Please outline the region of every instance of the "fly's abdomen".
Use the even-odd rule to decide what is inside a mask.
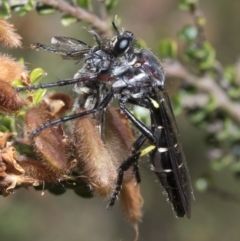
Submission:
[[[177,184],[173,170],[170,160],[169,154],[167,148],[163,147],[159,147],[154,150],[150,155],[150,160],[152,164],[152,168],[154,172],[157,176],[160,182],[167,194],[168,198],[168,199],[172,205],[177,217],[182,217],[185,215],[185,211],[183,206],[182,203],[181,197]]]

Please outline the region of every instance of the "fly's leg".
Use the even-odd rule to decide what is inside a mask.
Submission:
[[[107,107],[107,106],[111,100],[113,96],[113,93],[111,92],[106,95],[106,96],[99,105],[98,107],[91,110],[90,110],[67,116],[65,116],[61,118],[51,121],[47,122],[44,124],[40,126],[35,130],[31,133],[32,138],[33,137],[38,134],[43,130],[51,126],[64,122],[68,121],[88,115],[93,114],[94,114],[102,110]]]

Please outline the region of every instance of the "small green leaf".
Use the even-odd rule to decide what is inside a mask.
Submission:
[[[10,17],[11,17],[11,9],[9,3],[6,1],[2,1],[2,6],[0,8],[0,18],[7,19]]]
[[[178,35],[180,39],[186,42],[192,42],[196,39],[198,35],[198,31],[196,27],[191,25],[188,25],[186,26],[182,29]]]
[[[232,158],[228,155],[227,155],[223,157],[222,158],[217,160],[213,160],[211,163],[210,161],[212,169],[218,171],[219,171],[228,166],[232,163]]]
[[[35,105],[39,104],[42,99],[47,91],[47,89],[38,89],[34,92],[33,99],[33,104]]]
[[[29,0],[27,4],[24,5],[24,8],[26,12],[27,12],[31,11],[34,7],[34,0]]]
[[[41,3],[38,2],[36,6],[36,9],[39,14],[42,15],[52,14],[56,12],[56,9],[53,7],[52,6]]]
[[[15,122],[13,118],[6,116],[5,117],[2,113],[0,116],[1,116],[1,132],[4,128],[5,129],[10,132],[14,132],[15,130],[14,126],[15,126],[14,124]],[[3,132],[5,132],[4,130]]]
[[[77,0],[76,3],[77,1],[77,5],[83,8],[88,9],[91,7],[91,0]]]
[[[142,39],[138,39],[136,44],[135,47],[138,48],[146,48],[146,42]]]
[[[118,0],[105,0],[104,3],[105,6],[107,11],[110,12],[108,11],[112,10],[112,8],[113,8],[118,4]]]
[[[203,110],[204,110],[209,113],[213,112],[217,107],[216,99],[214,95],[209,95],[209,100],[207,104],[207,105],[204,106]]]
[[[203,122],[203,121],[206,117],[206,111],[200,110],[196,111],[193,112],[195,113],[190,113],[189,116],[190,121],[195,124],[198,124]]]
[[[234,83],[236,82],[237,72],[235,67],[231,65],[232,66],[227,66],[224,71],[224,79],[228,80],[229,83]]]
[[[7,133],[5,132],[9,132],[9,129],[4,126],[5,125],[0,125],[0,132]]]
[[[199,69],[204,70],[206,70],[212,68],[214,66],[216,58],[216,54],[215,51],[209,42],[205,42],[202,47],[202,51],[204,52],[203,55],[201,63],[199,63]]]
[[[18,80],[14,80],[12,83],[12,86],[15,87],[23,87],[24,86],[22,82],[23,81],[16,79]]]
[[[235,88],[230,88],[228,89],[228,93],[230,97],[231,98],[235,100],[239,100],[240,98],[240,88],[233,87]]]
[[[33,84],[36,84],[40,82],[47,74],[44,70],[40,68],[37,68],[33,70],[30,74],[30,79]]]
[[[209,185],[209,183],[207,179],[205,178],[200,178],[196,181],[195,186],[198,191],[199,191],[203,192],[207,190]]]
[[[159,54],[161,57],[162,58],[174,58],[172,59],[176,58],[177,54],[177,48],[178,50],[177,44],[175,40],[168,38],[164,38],[166,39],[162,39],[159,44],[158,50]]]
[[[77,22],[78,20],[78,19],[70,15],[64,15],[63,17],[62,15],[61,21],[62,25],[66,27],[72,24]]]
[[[174,115],[177,116],[181,114],[183,110],[182,98],[182,94],[179,94],[175,95],[172,99],[173,108],[174,112]]]
[[[18,5],[20,6],[15,6],[12,8],[14,12],[16,12],[19,16],[23,17],[22,16],[26,15],[27,12],[24,6],[25,5]]]
[[[178,5],[179,9],[182,10],[190,10],[191,6],[196,4],[200,1],[198,0],[181,0],[179,4]]]
[[[35,4],[34,0],[29,0],[27,4],[23,5],[17,5],[12,7],[13,11],[17,13],[19,16],[23,16],[28,12],[32,10],[33,10],[34,6],[35,8]]]

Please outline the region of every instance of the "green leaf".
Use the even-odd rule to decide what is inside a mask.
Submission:
[[[91,0],[77,0],[76,3],[77,1],[77,5],[83,8],[88,9],[91,7]]]
[[[38,2],[36,6],[36,9],[39,14],[42,15],[52,14],[56,12],[56,9],[54,7],[41,3]]]
[[[11,17],[11,9],[9,3],[6,1],[2,1],[2,6],[0,8],[0,18],[7,19],[10,17]]]
[[[197,110],[199,111],[194,111],[194,113],[190,113],[189,116],[190,121],[195,124],[199,124],[203,122],[203,121],[206,117],[206,111],[202,110]]]
[[[35,5],[34,0],[29,0],[27,4],[23,5],[17,5],[12,7],[13,11],[17,13],[19,16],[23,16],[28,12],[32,10],[33,10],[33,9]]]
[[[231,65],[232,66],[227,66],[224,71],[224,79],[228,80],[229,83],[235,83],[237,76],[236,68],[235,67]]]
[[[181,0],[179,4],[178,5],[179,9],[182,10],[190,10],[191,6],[196,4],[200,1],[198,0]]]
[[[177,48],[178,50],[177,44],[175,40],[168,38],[164,38],[166,39],[162,39],[159,43],[158,50],[159,54],[161,57],[162,58],[174,58],[172,59],[176,58],[177,54]]]
[[[31,11],[34,7],[34,0],[29,0],[27,4],[24,5],[24,8],[26,12],[27,12]]]
[[[214,66],[216,58],[216,54],[215,51],[209,42],[205,42],[203,45],[202,50],[203,52],[202,56],[202,60],[200,64],[199,62],[199,69],[204,70],[206,70],[212,68]]]
[[[0,116],[1,116],[1,131],[3,132],[7,132],[2,130],[4,130],[4,129],[10,132],[14,132],[15,130],[14,126],[15,126],[14,124],[15,122],[13,118],[6,116],[5,117],[2,113]]]
[[[112,8],[113,8],[118,4],[118,0],[105,0],[104,3],[105,6],[107,11],[110,12],[108,11],[112,10]]]
[[[182,94],[180,93],[176,95],[172,98],[173,109],[174,111],[174,115],[177,116],[181,114],[183,110],[182,98]]]
[[[191,25],[187,25],[178,33],[178,37],[182,40],[186,42],[192,42],[196,39],[198,35],[198,31],[196,27]]]
[[[42,99],[47,91],[47,89],[38,89],[34,92],[33,99],[33,104],[35,105],[39,104]]]
[[[239,100],[240,98],[240,88],[233,87],[228,89],[228,93],[230,97],[231,98],[235,100]]]
[[[14,12],[15,12],[20,16],[24,16],[27,12],[25,9],[24,5],[18,5],[20,6],[16,6],[12,8]]]
[[[142,39],[138,39],[135,45],[136,48],[146,48],[146,42]]]
[[[209,183],[207,179],[205,178],[200,178],[196,181],[195,186],[198,191],[199,191],[203,192],[207,190],[209,185]]]
[[[23,87],[24,85],[23,86],[22,81],[17,79],[18,80],[14,80],[12,83],[12,86],[17,87]]]
[[[207,190],[207,189],[215,184],[214,181],[214,180],[213,176],[208,173],[205,173],[201,175],[195,183],[195,188],[199,191],[203,191],[203,192]]]
[[[220,159],[211,161],[210,163],[213,170],[219,171],[228,166],[232,163],[232,158],[228,155],[225,156]]]
[[[4,126],[5,125],[0,125],[0,132],[6,133],[9,132],[9,129]]]
[[[32,83],[32,84],[36,84],[40,82],[47,74],[44,70],[40,68],[37,68],[33,70],[30,74],[30,79]]]
[[[70,15],[64,15],[63,17],[62,15],[61,21],[62,25],[66,27],[72,24],[77,22],[78,20],[78,19]]]

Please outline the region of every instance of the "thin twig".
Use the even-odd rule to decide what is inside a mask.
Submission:
[[[168,77],[174,77],[179,78],[185,83],[196,88],[198,91],[203,92],[208,94],[208,96],[213,96],[215,101],[216,107],[217,108],[223,111],[227,115],[233,119],[239,124],[240,124],[240,104],[229,99],[226,92],[218,85],[218,83],[208,76],[201,77],[191,74],[182,64],[177,61],[166,61],[164,65],[166,73]]]
[[[73,6],[67,2],[63,0],[39,0],[37,1],[51,6],[65,13],[69,14],[74,17],[75,17],[80,20],[84,20],[84,21],[89,23],[95,28],[102,34],[107,37],[110,37],[112,33],[109,25],[107,22],[102,20],[94,14],[89,12],[86,10],[77,6]]]

